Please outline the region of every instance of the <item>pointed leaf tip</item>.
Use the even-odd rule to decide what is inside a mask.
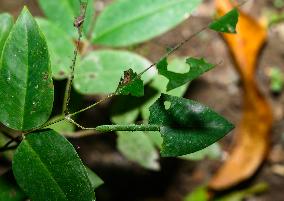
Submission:
[[[237,33],[236,31],[236,27],[238,22],[239,14],[238,10],[235,8],[223,16],[221,17],[217,20],[213,22],[209,25],[209,28],[215,31],[225,33]]]

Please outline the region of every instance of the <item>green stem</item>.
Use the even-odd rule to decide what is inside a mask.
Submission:
[[[132,124],[128,125],[103,125],[95,127],[96,131],[103,132],[121,131],[160,131],[160,126],[158,125],[147,125],[143,124],[141,125]]]

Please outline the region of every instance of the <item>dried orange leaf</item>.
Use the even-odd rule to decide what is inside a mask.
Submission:
[[[244,93],[243,102],[243,116],[241,121],[236,130],[235,146],[231,152],[230,156],[210,182],[209,187],[215,190],[221,190],[229,188],[251,177],[262,163],[266,156],[269,146],[269,137],[272,124],[272,113],[268,103],[265,98],[261,93],[254,78],[257,65],[256,64],[259,53],[267,37],[267,33],[266,28],[261,25],[254,19],[245,13],[240,11],[239,21],[237,27],[237,35],[223,34],[226,41],[236,62],[236,67],[242,79]],[[221,17],[223,15],[234,7],[230,0],[216,0],[218,13]]]

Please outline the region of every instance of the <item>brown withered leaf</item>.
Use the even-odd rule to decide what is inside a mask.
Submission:
[[[241,11],[237,28],[237,34],[233,35],[227,34],[223,34],[223,36],[228,45],[235,60],[236,65],[235,66],[241,77],[243,86],[243,117],[236,130],[234,142],[234,147],[228,159],[219,170],[210,182],[209,187],[214,190],[223,190],[231,187],[251,177],[256,171],[262,163],[266,156],[269,148],[270,138],[270,131],[272,124],[272,113],[269,105],[265,98],[261,93],[254,78],[257,65],[257,60],[261,49],[267,37],[267,30],[253,18]],[[233,6],[230,0],[215,0],[218,13],[221,16],[233,8]]]

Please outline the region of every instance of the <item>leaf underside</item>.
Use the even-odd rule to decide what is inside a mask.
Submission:
[[[94,31],[93,43],[116,47],[121,46],[127,46],[143,42],[164,33],[177,25],[190,16],[190,15],[202,1],[200,0],[144,0],[119,0],[114,2],[104,9],[102,13],[98,17]]]
[[[80,93],[85,95],[100,94],[107,94],[115,92],[118,84],[121,78],[121,72],[128,70],[130,67],[136,72],[141,72],[152,64],[146,59],[136,54],[127,51],[115,50],[100,50],[98,51],[94,51],[89,54],[83,59],[75,70],[74,84],[74,88]],[[155,74],[155,71],[152,69],[143,74],[141,78],[142,78],[146,84]]]

